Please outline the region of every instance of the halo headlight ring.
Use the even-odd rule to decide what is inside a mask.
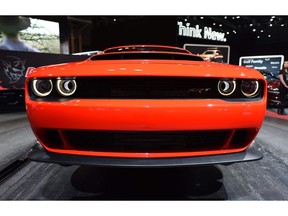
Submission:
[[[258,92],[259,88],[259,82],[256,80],[242,80],[241,85],[241,91],[243,95],[247,97],[251,97],[255,96]]]
[[[220,80],[217,85],[218,91],[221,95],[225,96],[229,96],[234,93],[234,92],[236,88],[236,81],[232,80]]]
[[[33,79],[31,83],[32,90],[35,95],[41,97],[45,97],[49,95],[52,92],[53,88],[53,82],[49,79]]]
[[[56,84],[56,88],[59,94],[63,96],[70,96],[75,93],[75,92],[77,88],[77,84],[75,80],[76,79],[63,79],[59,78],[58,80],[57,78]]]

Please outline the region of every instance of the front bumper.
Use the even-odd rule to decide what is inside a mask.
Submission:
[[[98,157],[86,156],[70,155],[66,155],[54,153],[48,153],[38,142],[34,147],[29,155],[29,159],[33,161],[49,163],[55,163],[63,165],[83,165],[105,167],[118,167],[145,168],[176,167],[180,167],[202,165],[207,165],[220,164],[227,165],[238,162],[246,162],[250,161],[259,160],[263,158],[263,154],[257,147],[254,140],[253,142],[245,151],[238,153],[216,155],[204,156],[189,157],[175,158],[160,158],[162,159],[148,158],[143,159],[141,158],[120,158]]]
[[[111,100],[75,99],[64,102],[39,102],[28,100],[26,102],[27,114],[33,129],[42,128],[47,128],[93,130],[121,130],[125,131],[129,130],[134,131],[166,131],[189,130],[209,130],[235,128],[260,128],[266,111],[266,100],[246,102],[238,101],[234,102],[216,99],[175,100]]]
[[[38,140],[45,149],[52,153],[72,155],[103,157],[111,158],[115,157],[122,158],[169,158],[213,155],[235,153],[244,151],[256,136],[261,126],[266,110],[266,101],[243,102],[239,101],[232,102],[220,100],[119,100],[74,100],[63,102],[38,102],[27,100],[27,113],[33,130]],[[122,150],[120,152],[112,149],[89,148],[96,145],[90,141],[102,139],[96,139],[93,133],[103,132],[125,132],[129,131],[143,133],[166,132],[193,132],[201,131],[216,132],[220,130],[227,130],[228,132],[219,143],[214,145],[213,136],[206,134],[200,137],[208,137],[207,144],[211,144],[213,148],[208,149],[204,146],[201,148],[183,149],[183,151],[168,151],[164,148],[156,150],[157,152],[144,149],[127,152]],[[75,137],[67,134],[68,131],[83,134]],[[153,136],[143,140],[152,143]],[[91,147],[83,149],[83,143]],[[189,143],[196,137],[188,138]],[[135,140],[128,138],[133,144]],[[173,138],[176,144],[177,139]],[[121,142],[124,143],[126,138]],[[245,131],[243,135],[241,131]]]

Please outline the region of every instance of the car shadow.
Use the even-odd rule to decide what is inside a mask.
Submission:
[[[223,176],[220,170],[217,166],[201,166],[185,168],[101,168],[85,166],[81,166],[71,175],[71,183],[74,189],[82,193],[73,197],[72,200],[227,200],[228,196],[224,186],[222,182]]]

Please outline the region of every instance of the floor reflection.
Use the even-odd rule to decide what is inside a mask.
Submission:
[[[223,176],[220,170],[217,166],[201,166],[186,168],[166,168],[162,169],[156,168],[105,168],[88,167],[82,166],[75,170],[71,177],[71,183],[73,187],[81,193],[71,199],[78,200],[227,200],[227,194],[224,186],[222,182]]]

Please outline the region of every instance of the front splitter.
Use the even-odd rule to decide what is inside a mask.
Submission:
[[[37,142],[28,157],[28,158],[33,161],[49,163],[55,163],[63,165],[85,165],[89,166],[112,167],[120,167],[143,168],[148,167],[152,168],[163,167],[181,167],[203,165],[207,165],[222,164],[224,165],[241,162],[245,162],[259,160],[263,158],[263,154],[255,145],[255,141],[244,151],[239,153],[227,154],[204,156],[191,157],[173,158],[147,158],[143,159],[135,158],[115,158],[101,157],[89,156],[67,155],[61,154],[51,153],[47,151]]]

